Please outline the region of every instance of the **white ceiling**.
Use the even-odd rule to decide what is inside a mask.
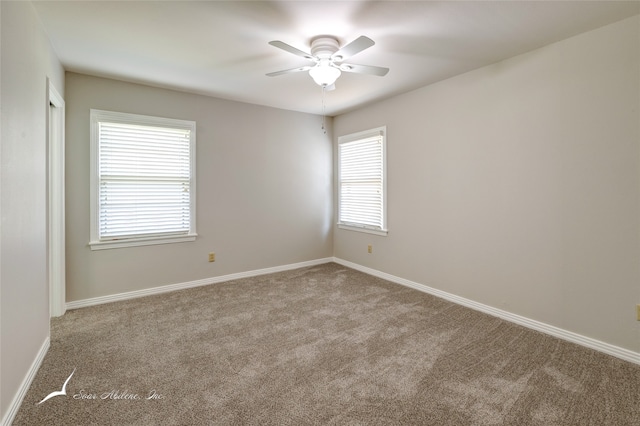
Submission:
[[[363,34],[377,42],[374,46],[352,57],[348,62],[391,68],[386,77],[343,73],[336,83],[336,90],[326,94],[326,115],[337,115],[368,103],[454,76],[640,13],[640,2],[592,1],[474,1],[468,2],[438,1],[226,1],[34,1],[34,5],[65,70],[291,110],[321,114],[322,110],[321,90],[306,72],[267,78],[266,73],[308,64],[306,60],[267,44],[272,40],[280,40],[308,53],[310,38],[323,34],[335,35],[343,46]]]

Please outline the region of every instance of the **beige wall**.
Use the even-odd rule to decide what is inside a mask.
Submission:
[[[64,95],[64,72],[54,53],[30,3],[1,1],[0,5],[1,25],[1,91],[0,210],[1,214],[0,243],[0,378],[0,418],[4,419],[31,366],[49,335],[49,311],[47,265],[47,76],[60,94]]]
[[[640,300],[640,20],[637,16],[543,48],[334,118],[334,141],[338,136],[385,125],[388,133],[388,238],[334,228],[334,253],[337,257],[640,353],[640,324],[635,317],[635,306]],[[373,254],[367,254],[367,243],[374,246]]]
[[[269,108],[71,73],[66,74],[67,123],[66,132],[66,156],[67,302],[220,276],[329,257],[332,253],[332,152],[331,135],[323,133],[319,116]],[[91,108],[197,121],[197,232],[199,236],[195,242],[92,251],[88,248],[89,233],[89,112]],[[209,251],[216,252],[216,263],[208,263]]]

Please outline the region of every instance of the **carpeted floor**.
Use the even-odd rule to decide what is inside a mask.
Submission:
[[[593,425],[640,425],[640,366],[584,348],[333,263],[323,265],[70,311],[52,322],[51,347],[15,419],[14,425],[308,425]],[[72,372],[64,394],[38,403],[52,391],[59,391]]]

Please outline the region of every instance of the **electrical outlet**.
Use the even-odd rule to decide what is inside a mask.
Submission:
[[[637,305],[636,306],[637,320],[640,321],[640,304],[639,304]]]
[[[372,249],[373,249],[372,245],[368,245],[368,253],[372,253]]]
[[[208,261],[211,262],[215,262],[215,254],[214,252],[210,252],[209,254]]]

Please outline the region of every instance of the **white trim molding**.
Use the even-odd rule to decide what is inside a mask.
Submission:
[[[585,347],[640,365],[640,353],[616,346],[557,327],[505,311],[418,283],[351,262],[338,258],[334,258],[334,262],[353,269],[414,289],[499,318]]]
[[[50,296],[49,294],[50,317],[57,317],[65,314],[65,288],[66,284],[65,259],[65,101],[47,77],[48,121],[48,134],[47,138],[48,148],[48,208],[47,212],[48,224],[48,269]]]
[[[387,130],[386,126],[379,127],[339,137],[337,149],[338,228],[384,236],[388,234],[387,223],[387,171],[386,162]],[[372,191],[376,186],[378,191]],[[362,208],[363,204],[368,207]]]
[[[263,275],[327,263],[335,261],[330,257],[291,264],[225,275],[187,282],[167,285],[141,290],[80,300],[69,302],[65,305],[67,309],[75,309],[102,304],[169,292],[190,288],[220,283],[233,280]]]
[[[125,247],[188,242],[196,240],[196,121],[90,109],[90,238],[89,245],[92,250],[112,249]],[[175,212],[170,214],[159,207],[149,208],[135,220],[131,218],[123,223],[116,220],[113,224],[108,213],[103,217],[104,212],[120,211],[120,205],[104,204],[104,196],[113,189],[118,194],[124,194],[132,199],[138,199],[139,191],[131,186],[135,182],[157,188],[168,186],[169,188],[156,191],[158,205],[170,205]],[[129,165],[130,155],[148,160],[147,173],[137,174]],[[151,147],[143,142],[149,137],[159,137],[168,142],[161,148]],[[173,168],[163,169],[162,162],[169,155],[179,162]],[[158,220],[162,216],[162,228],[146,227],[148,221]],[[122,154],[119,148],[124,142],[132,151],[129,156]],[[188,225],[184,220],[188,213]],[[179,193],[180,197],[169,195]]]
[[[184,289],[220,283],[233,280],[251,277],[333,262],[388,281],[408,287],[505,320],[597,351],[640,365],[640,353],[635,352],[541,322],[521,316],[443,291],[415,282],[335,257],[329,257],[303,262],[232,274],[181,283],[173,284],[141,290],[69,302],[66,306],[67,309],[75,309],[102,304],[169,292]]]
[[[43,343],[20,386],[18,390],[10,404],[6,413],[0,424],[3,426],[10,426],[12,423],[35,376],[39,369],[50,346],[50,339],[48,336]]]

